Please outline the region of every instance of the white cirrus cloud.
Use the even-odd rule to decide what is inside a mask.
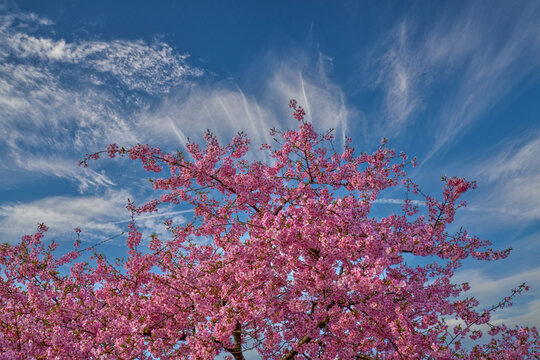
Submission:
[[[380,204],[388,204],[403,205],[405,204],[405,200],[403,199],[389,198],[380,198],[373,201],[373,203]],[[415,206],[426,206],[426,202],[421,200],[410,200],[410,203]]]
[[[73,234],[74,228],[81,228],[88,239],[108,237],[120,234],[127,230],[127,224],[133,220],[130,213],[126,208],[129,198],[134,198],[125,190],[107,190],[103,195],[85,196],[53,196],[30,202],[17,202],[0,204],[0,242],[17,242],[23,234],[30,234],[35,231],[37,224],[43,223],[49,227],[49,235],[64,238],[69,238],[68,234]],[[177,210],[166,206],[161,208],[159,212],[137,216],[134,220],[145,236],[154,233],[166,240],[170,235],[162,221],[166,218],[172,219],[175,225],[180,225],[186,221],[184,214],[191,214],[193,209]]]
[[[77,181],[80,192],[83,192],[90,187],[96,187],[103,186],[107,187],[117,185],[103,172],[97,172],[89,168],[81,167],[74,161],[62,157],[52,156],[47,158],[34,156],[24,159],[17,158],[16,162],[21,169],[28,171],[45,175],[51,175],[60,178]]]
[[[15,242],[20,240],[21,235],[33,233],[38,223],[45,223],[50,229],[49,233],[53,236],[69,234],[76,227],[82,228],[87,233],[107,235],[121,233],[124,229],[116,223],[129,217],[129,211],[125,208],[129,194],[124,191],[108,191],[102,196],[82,196],[78,197],[66,196],[55,196],[25,203],[20,202],[0,204],[0,232],[3,242]]]
[[[307,113],[306,117],[314,124],[319,131],[325,131],[331,128],[335,130],[337,139],[341,140],[350,133],[350,128],[353,119],[363,119],[363,114],[347,103],[342,88],[329,78],[333,65],[333,59],[319,52],[314,60],[304,59],[300,56],[288,62],[283,61],[277,66],[269,80],[269,90],[267,94],[268,102],[286,104],[292,98],[296,99],[305,109]],[[294,120],[290,120],[291,116],[286,113],[290,125]],[[286,115],[277,113],[280,117]]]
[[[56,39],[28,32],[28,28],[14,26],[14,20],[18,19],[43,25],[52,25],[45,18],[29,15],[7,15],[0,19],[4,25],[0,27],[1,47],[6,53],[20,60],[35,58],[48,61],[50,66],[54,63],[78,65],[83,68],[94,70],[101,73],[110,73],[115,79],[119,80],[130,90],[140,90],[150,93],[167,93],[172,87],[185,81],[187,76],[201,76],[204,71],[189,66],[185,61],[188,56],[176,53],[167,43],[156,41],[150,44],[140,40],[121,40],[103,41],[77,40],[73,42],[68,42],[64,39]]]
[[[223,87],[218,85],[210,88],[200,87],[192,90],[187,97],[182,96],[178,98],[174,97],[165,100],[157,111],[151,111],[140,114],[137,122],[140,132],[148,135],[151,142],[174,144],[178,147],[184,146],[188,140],[200,140],[206,128],[217,135],[223,141],[229,141],[238,131],[244,131],[248,134],[255,144],[262,139],[264,143],[269,140],[267,136],[270,125],[275,123],[275,116],[260,104],[252,97],[248,98],[240,89]]]
[[[386,119],[381,121],[383,133],[397,134],[414,121],[421,111],[429,111],[429,117],[437,124],[426,124],[427,128],[432,129],[433,144],[424,161],[428,160],[436,153],[451,143],[485,115],[522,80],[531,75],[537,75],[540,62],[540,39],[538,35],[540,7],[536,2],[513,4],[504,3],[493,5],[487,2],[470,2],[459,10],[441,7],[434,24],[425,26],[413,16],[406,16],[373,48],[365,74],[371,74],[371,84],[383,91]],[[441,83],[448,88],[440,89]],[[450,80],[446,84],[440,80]]]
[[[499,224],[514,223],[527,223],[531,221],[540,219],[540,186],[540,156],[540,132],[534,130],[517,138],[507,140],[503,143],[497,145],[493,155],[480,158],[469,166],[468,172],[478,180],[482,182],[480,198],[475,201],[476,204],[481,204],[477,210],[487,210],[496,216]],[[487,191],[481,191],[485,185]]]
[[[262,75],[258,74],[252,81],[262,84],[263,91],[257,94],[246,93],[237,84],[218,83],[211,86],[195,86],[188,91],[164,100],[159,109],[141,113],[138,119],[139,133],[147,134],[153,142],[166,143],[171,146],[184,146],[188,139],[198,141],[207,129],[211,130],[225,143],[240,131],[245,131],[250,138],[252,147],[256,149],[263,143],[273,143],[270,133],[271,128],[283,130],[297,126],[287,105],[290,99],[295,98],[307,113],[307,119],[313,122],[318,132],[335,128],[336,140],[341,141],[348,132],[351,118],[362,116],[358,111],[347,105],[342,89],[328,78],[327,64],[332,60],[319,53],[315,66],[304,60],[283,58]]]
[[[511,290],[525,281],[532,289],[513,299],[514,306],[507,309],[499,310],[495,312],[492,318],[492,322],[496,324],[504,323],[508,325],[521,325],[538,326],[540,323],[540,309],[535,306],[538,302],[538,296],[540,293],[540,268],[537,267],[517,272],[511,272],[504,276],[496,276],[479,269],[470,269],[458,271],[453,279],[454,283],[459,283],[468,282],[472,289],[464,294],[467,296],[473,296],[479,300],[480,306],[486,308],[495,305],[505,297],[510,295]],[[527,313],[527,317],[522,315]]]
[[[519,138],[508,141],[506,144],[498,146],[498,152],[486,159],[485,158],[478,162],[474,167],[479,175],[491,182],[498,181],[504,179],[535,175],[540,172],[540,157],[537,155],[540,154],[540,131],[529,131],[529,136],[520,136]]]
[[[38,173],[71,179],[78,184],[80,192],[96,186],[109,186],[113,184],[105,175],[89,170],[77,169],[77,161],[86,153],[101,150],[112,142],[130,144],[141,142],[144,134],[137,133],[134,124],[134,114],[145,108],[158,96],[166,95],[173,88],[185,86],[194,78],[202,74],[202,70],[193,68],[186,63],[187,55],[180,54],[163,42],[146,43],[140,40],[120,40],[104,41],[77,39],[69,42],[54,35],[54,24],[48,19],[32,14],[19,13],[0,15],[0,151],[0,168]]]
[[[41,59],[63,63],[75,64],[104,73],[109,73],[119,80],[131,90],[142,90],[148,93],[167,93],[171,87],[182,82],[186,76],[198,76],[202,74],[201,70],[191,68],[184,64],[187,56],[175,54],[168,44],[161,42],[150,44],[140,41],[132,41],[116,40],[109,42],[91,41],[75,43],[66,43],[64,39],[56,40],[45,38],[39,38],[15,32],[6,42],[14,55],[20,58],[37,57]]]
[[[385,131],[392,130],[392,133],[398,133],[405,125],[410,116],[422,104],[422,98],[419,86],[424,71],[419,52],[415,49],[410,48],[411,44],[409,24],[403,20],[391,33],[385,43],[387,49],[379,58],[380,68],[378,72],[375,84],[382,87],[385,93],[384,98],[387,119],[386,120],[387,125]]]

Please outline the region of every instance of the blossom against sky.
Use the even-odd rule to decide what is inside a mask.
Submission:
[[[471,281],[474,294],[488,306],[524,280],[533,288],[510,309],[500,313],[498,320],[526,325],[540,325],[540,268],[537,264],[540,245],[540,3],[532,1],[361,2],[275,1],[264,4],[252,1],[182,1],[172,2],[114,1],[70,2],[0,1],[0,241],[17,242],[21,235],[33,232],[39,221],[51,227],[50,236],[67,244],[74,240],[73,228],[80,227],[88,245],[122,233],[131,217],[125,207],[128,198],[141,202],[149,195],[148,175],[134,170],[137,166],[127,161],[102,161],[84,169],[77,165],[84,154],[104,149],[111,141],[122,144],[151,143],[169,150],[182,149],[188,138],[197,142],[208,128],[225,142],[240,130],[248,133],[254,146],[271,141],[268,129],[296,126],[287,106],[290,97],[298,100],[320,132],[334,127],[338,139],[351,136],[357,150],[374,151],[382,137],[389,138],[389,145],[419,159],[419,166],[409,174],[430,193],[436,194],[441,186],[440,175],[463,176],[478,182],[479,188],[468,196],[469,205],[456,220],[472,233],[492,240],[497,248],[514,247],[511,257],[496,263],[467,263],[457,279]],[[146,229],[162,231],[160,216],[140,219]],[[400,191],[379,200],[382,211],[405,196]],[[100,247],[105,252],[116,253],[124,240],[120,236]],[[178,221],[190,216],[187,208],[163,209]]]

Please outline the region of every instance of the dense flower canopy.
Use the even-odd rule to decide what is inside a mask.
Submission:
[[[304,118],[304,110],[293,100],[290,105],[299,124],[298,130],[274,131],[276,146],[262,145],[271,161],[248,160],[249,139],[241,133],[224,147],[208,132],[205,146],[190,142],[185,153],[167,153],[144,144],[126,148],[111,144],[105,153],[139,159],[146,170],[164,176],[151,182],[159,196],[143,205],[127,204],[134,216],[127,239],[129,258],[124,262],[110,263],[102,254],[96,253],[92,264],[78,261],[81,251],[77,249],[59,258],[53,255],[56,244],[46,246],[42,239],[47,227],[42,224],[34,235],[24,237],[18,245],[1,244],[0,313],[0,359],[44,358],[97,359],[212,359],[220,354],[243,360],[247,350],[255,348],[263,359],[539,359],[539,339],[536,329],[489,324],[492,311],[509,305],[513,296],[528,288],[523,284],[490,309],[478,309],[478,300],[460,296],[469,289],[468,284],[454,284],[451,278],[463,259],[496,260],[508,256],[509,251],[494,251],[490,242],[469,234],[464,230],[448,232],[457,208],[467,205],[459,198],[476,184],[460,178],[445,178],[441,199],[425,195],[406,175],[406,167],[415,165],[404,155],[387,148],[385,140],[374,154],[356,153],[349,138],[341,152],[333,150],[331,132],[319,135]],[[181,225],[165,220],[171,235],[167,239],[152,235],[147,248],[141,244],[142,234],[136,223],[138,214],[155,212],[162,203],[190,204],[195,211],[192,220]],[[404,185],[410,195],[423,198],[425,206],[404,198],[402,213],[375,218],[371,208],[383,189]],[[69,264],[71,273],[63,276],[58,267]],[[99,157],[98,153],[88,156],[82,164]],[[462,345],[482,338],[478,345]],[[422,257],[424,266],[413,260]],[[483,334],[479,325],[490,331]]]

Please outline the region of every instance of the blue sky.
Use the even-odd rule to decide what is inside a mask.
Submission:
[[[470,206],[455,221],[477,235],[492,240],[497,248],[514,247],[511,258],[495,263],[467,262],[457,278],[473,283],[472,293],[488,306],[524,280],[534,288],[516,302],[515,307],[497,314],[494,320],[511,324],[540,325],[540,154],[540,3],[533,1],[471,1],[389,2],[271,1],[265,5],[254,1],[163,1],[151,4],[145,1],[96,1],[88,2],[40,1],[0,2],[0,240],[14,243],[42,221],[51,226],[50,237],[69,245],[74,238],[73,227],[81,227],[87,246],[123,231],[130,218],[125,206],[128,197],[142,203],[151,194],[147,176],[132,162],[103,160],[85,169],[76,165],[85,153],[103,149],[112,142],[128,145],[136,142],[155,144],[169,150],[182,149],[188,137],[196,142],[208,127],[224,142],[243,129],[256,145],[270,140],[267,129],[295,127],[287,106],[289,98],[296,98],[320,131],[333,127],[338,137],[351,136],[358,150],[373,151],[382,137],[388,137],[390,146],[418,158],[420,165],[409,174],[430,194],[439,192],[441,175],[462,176],[477,181],[480,188],[467,196]],[[121,236],[100,247],[106,254],[122,253]],[[189,208],[163,208],[165,213],[179,221],[189,216]],[[139,220],[143,227],[161,232],[161,217],[149,217]],[[387,193],[378,210],[403,197],[403,192]]]

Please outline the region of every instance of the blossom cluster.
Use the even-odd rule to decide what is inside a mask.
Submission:
[[[489,322],[493,311],[509,305],[514,296],[527,289],[525,284],[515,289],[511,295],[489,309],[479,309],[477,299],[460,296],[469,289],[468,284],[453,284],[452,277],[464,259],[495,260],[508,256],[509,250],[494,251],[490,242],[460,230],[454,234],[449,231],[457,210],[466,204],[459,199],[476,184],[461,178],[445,178],[441,200],[423,194],[405,172],[411,162],[406,155],[387,148],[385,139],[373,154],[357,153],[348,140],[341,152],[333,151],[331,132],[319,135],[305,118],[305,112],[294,100],[289,104],[299,124],[297,129],[273,133],[278,139],[277,146],[263,145],[273,161],[266,163],[248,159],[249,139],[241,133],[224,147],[212,133],[206,133],[204,145],[189,143],[186,153],[166,153],[158,148],[140,144],[127,148],[112,144],[103,152],[88,155],[80,164],[84,165],[104,153],[111,157],[122,156],[141,161],[144,168],[163,177],[151,181],[159,196],[142,205],[127,204],[135,219],[128,227],[127,245],[130,258],[112,265],[103,254],[95,253],[92,264],[79,261],[80,250],[55,258],[54,244],[46,248],[42,239],[47,227],[41,226],[33,236],[25,236],[18,245],[0,245],[0,359],[40,358],[99,359],[212,359],[224,352],[231,359],[242,360],[246,350],[255,348],[264,359],[539,359],[539,338],[536,328],[495,326]],[[195,216],[188,223],[176,224],[169,218],[165,222],[171,236],[164,240],[152,234],[148,249],[141,249],[142,234],[136,225],[137,215],[158,211],[162,204],[190,204]],[[371,207],[384,190],[402,185],[414,195],[424,197],[425,210],[406,199],[401,213],[374,218]],[[405,259],[422,256],[426,265],[410,265]],[[464,340],[475,342],[488,336],[489,340],[470,347],[463,347]],[[60,275],[59,266],[70,265],[70,274]],[[487,334],[476,329],[481,324],[489,328]],[[447,325],[456,318],[461,325]]]

